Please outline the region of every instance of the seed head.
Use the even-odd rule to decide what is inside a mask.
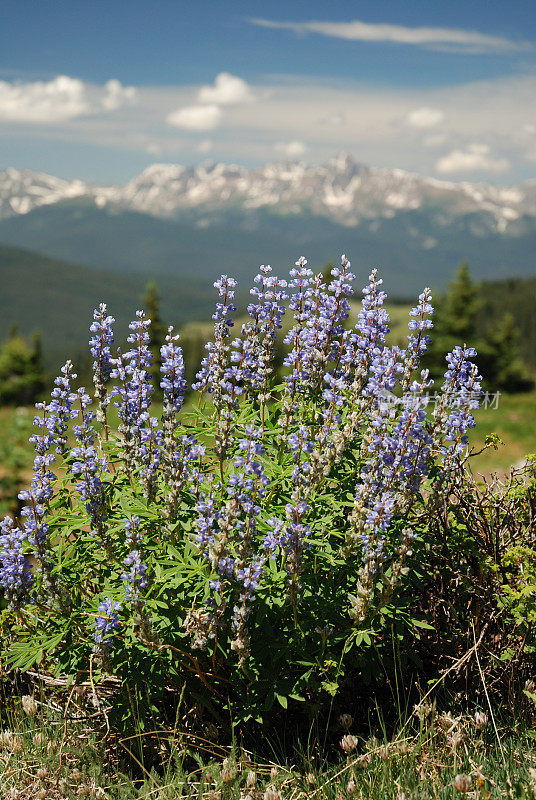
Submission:
[[[279,772],[278,768],[276,766],[272,766],[270,773],[271,780],[275,780]]]
[[[448,738],[450,743],[453,748],[457,748],[461,744],[463,743],[464,739],[464,734],[460,731],[455,730],[450,734]]]
[[[353,778],[351,778],[348,782],[347,784],[346,791],[348,795],[352,796],[356,791],[356,784]]]
[[[246,782],[247,789],[248,788],[254,788],[256,784],[257,779],[256,777],[256,773],[253,771],[249,771],[247,775]]]
[[[263,800],[281,800],[281,795],[279,791],[273,786],[269,785],[266,789],[263,796]]]
[[[22,706],[24,711],[27,716],[32,717],[36,715],[38,707],[36,702],[32,696],[25,695],[21,697]]]
[[[39,732],[34,735],[32,740],[33,744],[36,748],[40,748],[44,746],[45,738],[41,732]]]
[[[463,774],[457,774],[453,781],[453,787],[458,791],[463,794],[465,794],[469,792],[471,788],[471,777],[467,775]]]
[[[221,772],[221,778],[224,784],[229,784],[233,782],[236,776],[236,770],[232,766],[228,766],[224,761],[224,765]]]
[[[39,768],[36,773],[37,777],[40,781],[44,781],[47,777],[49,773],[47,769],[45,768]]]
[[[348,731],[355,719],[348,713],[344,713],[339,716],[338,720],[340,725],[342,726],[345,731]]]
[[[69,777],[69,779],[74,783],[80,783],[82,779],[82,775],[81,771],[77,768],[76,767],[70,772]]]

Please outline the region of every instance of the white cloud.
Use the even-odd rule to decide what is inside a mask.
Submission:
[[[423,106],[414,110],[407,116],[406,121],[410,126],[418,128],[430,128],[435,126],[444,120],[444,112],[437,108]]]
[[[524,51],[532,48],[529,42],[516,42],[503,37],[488,35],[476,31],[452,28],[418,27],[413,28],[390,24],[366,23],[359,20],[344,22],[316,21],[294,22],[282,22],[259,18],[251,18],[250,22],[261,27],[288,30],[301,34],[313,33],[350,40],[397,43],[443,49],[448,48],[469,53]]]
[[[89,113],[90,106],[86,93],[86,87],[82,81],[61,75],[48,82],[16,83],[0,82],[0,119],[16,122],[31,123],[53,123],[65,121]]]
[[[213,148],[214,144],[211,140],[205,139],[198,143],[197,150],[199,153],[206,154],[210,152]]]
[[[333,113],[321,118],[319,121],[321,125],[332,126],[340,126],[345,124],[346,120],[345,115],[341,112],[335,112]]]
[[[124,87],[117,79],[111,79],[105,84],[104,88],[105,92],[101,102],[104,109],[110,111],[115,110],[126,104],[136,101],[138,94],[138,90],[134,87]]]
[[[198,102],[203,103],[221,105],[234,104],[248,102],[254,99],[251,89],[245,80],[239,77],[226,72],[222,72],[217,75],[213,86],[202,86],[198,94]]]
[[[218,126],[221,120],[222,114],[221,109],[216,105],[187,106],[169,114],[166,119],[169,124],[182,129],[194,131],[201,131],[210,130]]]
[[[275,151],[281,155],[288,158],[298,158],[306,153],[307,147],[303,142],[297,140],[286,142],[279,142],[274,145]]]
[[[491,150],[488,145],[475,143],[469,145],[466,150],[455,149],[438,161],[436,165],[436,170],[443,174],[481,171],[497,173],[504,172],[510,165],[509,160],[502,158],[494,158],[491,154]]]
[[[445,133],[431,133],[431,134],[424,136],[422,140],[422,143],[425,147],[434,148],[444,146],[448,138]]]
[[[19,82],[11,83],[0,81],[0,118],[10,122],[42,124],[62,123],[83,116],[101,113],[103,109],[107,111],[113,111],[128,103],[132,103],[137,98],[137,90],[133,87],[123,87],[119,80],[111,79],[101,88],[62,74],[47,82],[39,81],[25,83]]]
[[[477,163],[481,178],[517,183],[534,177],[534,160],[536,156],[536,111],[533,100],[536,92],[536,74],[532,74],[439,87],[410,89],[367,86],[361,82],[320,80],[298,76],[274,76],[250,87],[258,102],[223,105],[197,102],[200,85],[139,86],[134,97],[125,87],[85,84],[68,77],[65,96],[59,92],[59,80],[50,81],[57,93],[40,90],[36,102],[31,104],[24,91],[14,102],[11,82],[6,97],[5,84],[0,84],[0,150],[4,153],[4,142],[13,138],[14,123],[9,124],[9,116],[37,123],[33,132],[25,130],[23,136],[40,140],[43,153],[66,142],[147,154],[149,146],[153,157],[195,161],[208,138],[214,143],[209,155],[218,160],[251,164],[265,163],[275,158],[306,158],[316,164],[339,152],[350,152],[360,163],[433,175],[439,158],[442,170],[451,169],[453,150],[469,155],[462,164]],[[407,120],[419,109],[441,110],[444,120],[431,127],[414,127]],[[487,154],[469,149],[471,143],[485,143],[490,149]],[[104,98],[108,107],[124,103],[112,111],[104,110]],[[287,149],[292,142],[300,143],[297,148]],[[466,178],[462,170],[454,179]],[[298,153],[305,141],[308,150]],[[505,170],[506,159],[511,166]]]

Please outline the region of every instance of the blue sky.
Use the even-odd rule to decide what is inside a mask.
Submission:
[[[67,2],[3,0],[0,34],[0,167],[17,166],[103,182],[124,181],[154,161],[196,163],[208,158],[254,165],[288,157],[318,163],[343,150],[358,160],[382,167],[396,167],[445,179],[514,183],[536,176],[536,9],[533,1],[519,0],[508,4],[494,0],[436,2],[432,0],[357,2],[329,1],[225,2],[204,0],[198,2],[74,0]]]

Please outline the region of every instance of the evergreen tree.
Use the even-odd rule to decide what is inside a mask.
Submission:
[[[482,349],[482,342],[475,342],[476,317],[480,304],[478,287],[473,283],[467,261],[462,261],[455,275],[454,280],[449,283],[447,292],[436,304],[436,312],[434,320],[434,328],[432,332],[432,342],[425,360],[425,365],[430,369],[431,375],[436,381],[440,380],[446,369],[445,355],[457,345],[469,344],[476,347],[479,353]]]
[[[439,334],[456,340],[456,344],[468,344],[474,339],[476,315],[480,306],[478,287],[473,283],[467,262],[463,261],[460,265],[453,280],[449,285],[448,291],[439,316]]]
[[[488,381],[493,388],[512,392],[529,390],[533,385],[519,356],[519,333],[515,325],[514,318],[511,313],[506,313],[498,324],[491,327],[488,336],[488,343],[490,362]]]
[[[29,347],[14,325],[9,332],[9,336],[0,349],[0,405],[23,405],[35,403],[44,388],[44,380],[40,339],[39,335],[34,335],[33,346]]]
[[[146,292],[142,302],[147,316],[151,321],[148,331],[150,340],[148,345],[153,357],[153,361],[151,373],[153,377],[153,382],[156,396],[160,396],[160,373],[161,361],[160,348],[164,344],[167,328],[163,322],[160,313],[160,298],[155,281],[150,281],[146,287]]]

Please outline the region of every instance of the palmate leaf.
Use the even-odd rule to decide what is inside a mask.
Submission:
[[[44,657],[54,652],[58,647],[63,638],[66,636],[67,630],[61,630],[55,634],[29,639],[16,641],[11,644],[5,656],[7,664],[11,667],[26,671],[32,667],[41,663]]]

